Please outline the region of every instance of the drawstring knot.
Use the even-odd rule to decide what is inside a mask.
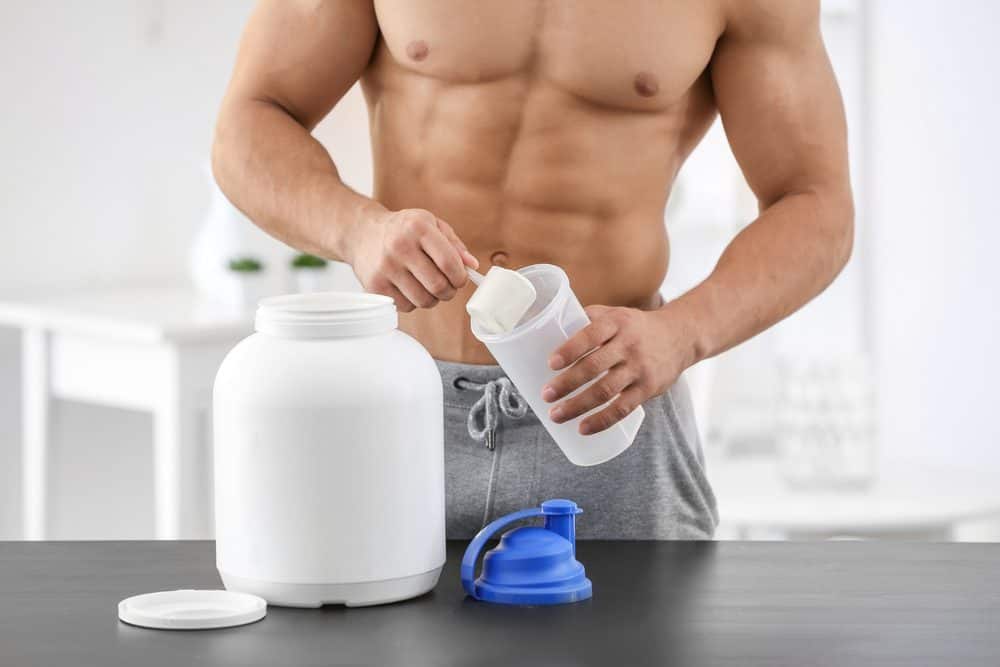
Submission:
[[[513,419],[522,418],[527,412],[527,404],[507,377],[501,377],[484,383],[477,383],[464,378],[457,378],[454,383],[458,388],[481,391],[482,395],[473,405],[469,412],[467,422],[468,432],[474,440],[485,443],[488,450],[495,450],[495,433],[501,413]]]

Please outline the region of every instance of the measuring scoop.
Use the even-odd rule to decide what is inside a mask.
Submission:
[[[496,334],[507,333],[515,327],[535,301],[537,295],[534,285],[520,273],[497,266],[492,266],[485,276],[470,268],[467,269],[470,280],[478,287],[466,304],[466,309],[473,321],[489,333]]]

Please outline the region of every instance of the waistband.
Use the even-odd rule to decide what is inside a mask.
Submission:
[[[455,382],[461,378],[476,384],[484,384],[506,376],[501,367],[497,365],[467,364],[463,363],[435,360],[442,378],[444,403],[465,408],[471,408],[483,394],[483,393],[460,388]]]

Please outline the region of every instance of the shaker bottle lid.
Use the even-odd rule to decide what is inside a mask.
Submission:
[[[161,629],[200,629],[234,627],[261,620],[266,615],[266,600],[254,595],[224,590],[174,590],[137,595],[123,600],[118,605],[119,619],[129,624],[143,627]]]
[[[523,510],[504,516],[487,525],[472,541],[466,551],[461,566],[461,579],[466,592],[475,599],[502,604],[527,605],[548,605],[575,602],[592,597],[592,583],[586,576],[584,567],[575,557],[575,515],[583,511],[571,500],[555,499],[542,503],[540,507]],[[502,536],[498,546],[485,554],[481,576],[473,581],[476,560],[484,544],[499,530],[508,524],[535,516],[544,516],[544,526],[525,526],[509,531]]]

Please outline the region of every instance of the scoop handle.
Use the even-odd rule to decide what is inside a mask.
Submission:
[[[477,286],[481,285],[485,278],[485,276],[474,269],[467,267],[466,268],[470,281]]]

